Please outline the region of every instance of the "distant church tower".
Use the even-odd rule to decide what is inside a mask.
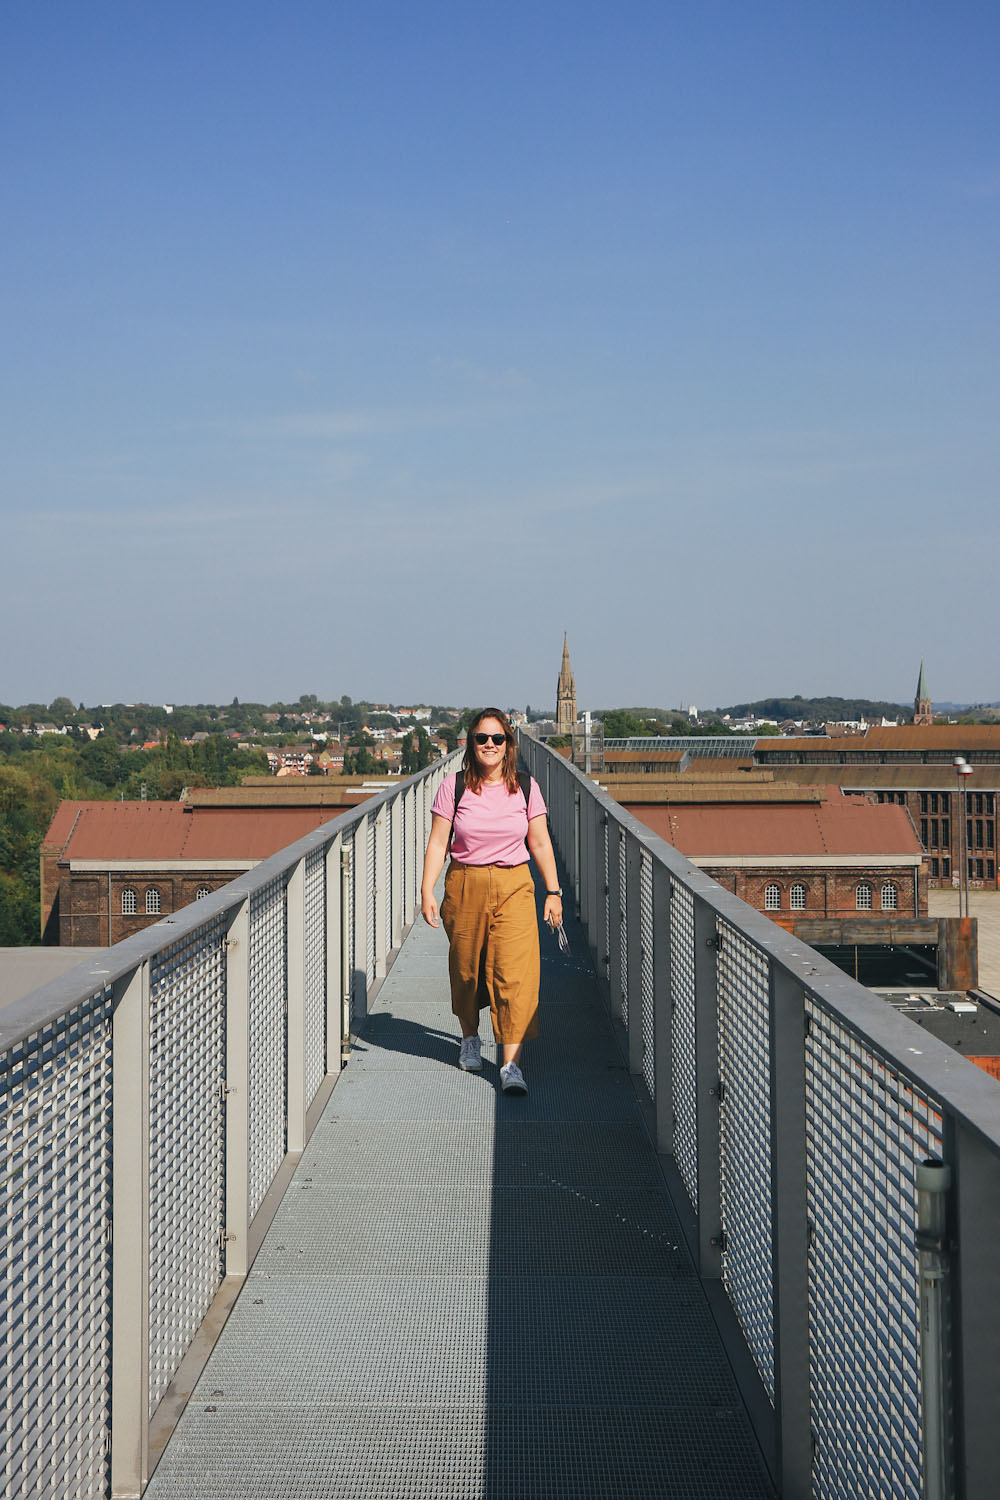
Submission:
[[[913,724],[918,725],[930,725],[934,723],[934,716],[926,682],[924,664],[921,660],[918,682],[914,704],[914,713]]]
[[[556,726],[557,734],[571,736],[577,719],[575,684],[569,658],[567,637],[564,632],[564,644],[561,668],[557,686],[556,709]]]

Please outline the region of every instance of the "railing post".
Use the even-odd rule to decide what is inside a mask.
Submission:
[[[236,910],[227,937],[226,1008],[225,1150],[226,1164],[225,1254],[227,1275],[245,1276],[249,1268],[249,1060],[250,1046],[249,1023],[250,981],[250,900],[247,896]]]
[[[673,1155],[673,1049],[672,1026],[670,892],[670,872],[654,856],[652,866],[652,899],[654,1014],[654,1050],[656,1149],[662,1155]]]
[[[920,1268],[920,1356],[923,1428],[923,1500],[951,1500],[953,1493],[953,1464],[952,1460],[949,1303],[948,1193],[951,1183],[951,1167],[930,1159],[916,1166],[918,1206],[917,1244]]]
[[[368,818],[364,817],[355,826],[353,832],[352,874],[354,901],[354,959],[352,981],[352,1017],[362,1018],[367,1015],[367,949],[369,910],[368,886],[371,874],[368,869]]]
[[[641,847],[634,835],[626,832],[626,876],[625,905],[627,916],[627,971],[623,978],[628,1031],[628,1057],[630,1074],[637,1075],[642,1074],[643,1058],[642,997],[641,990],[642,959],[641,906]]]
[[[620,929],[624,916],[625,891],[622,886],[621,872],[620,841],[623,834],[617,821],[609,819],[607,830],[608,846],[608,875],[610,924],[607,936],[609,1007],[616,1018],[621,1019],[625,979],[622,971]]]
[[[812,1493],[812,1440],[810,1414],[805,1038],[805,1010],[802,986],[772,962],[770,969],[771,1011],[771,1180],[772,1202],[774,1370],[779,1493],[788,1500],[808,1500]]]
[[[149,967],[145,962],[114,987],[113,1036],[113,1170],[112,1274],[111,1481],[113,1498],[140,1496],[149,1473]]]
[[[326,1074],[338,1074],[343,1066],[341,1043],[342,951],[341,905],[342,899],[341,860],[342,840],[339,834],[326,846],[325,857],[326,928]]]
[[[287,1151],[301,1151],[305,1146],[306,1095],[305,982],[305,861],[303,857],[297,861],[288,876],[286,890],[287,1058],[287,1146]]]
[[[397,948],[401,942],[404,922],[403,903],[403,870],[407,852],[403,846],[403,793],[398,793],[391,801],[389,812],[389,844],[391,852],[390,866],[391,892],[391,929],[388,935],[388,944],[391,949]]]
[[[721,1278],[722,1268],[721,1168],[720,1157],[720,1073],[717,988],[717,946],[719,941],[714,910],[702,899],[694,894],[694,972],[696,1051],[695,1070],[698,1172],[698,1220],[699,1272],[703,1279],[714,1280]]]

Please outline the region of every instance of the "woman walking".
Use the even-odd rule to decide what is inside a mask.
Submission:
[[[482,709],[469,726],[462,770],[444,780],[434,800],[421,889],[423,918],[434,928],[442,922],[448,935],[452,1009],[463,1031],[458,1065],[468,1072],[481,1069],[479,1011],[489,1005],[495,1038],[502,1054],[501,1083],[504,1093],[523,1094],[528,1091],[520,1065],[523,1042],[536,1036],[540,961],[533,883],[528,866],[533,856],[547,887],[542,920],[556,924],[562,921],[562,902],[544,802],[536,782],[525,777],[527,791],[518,778],[516,737],[506,716],[495,708]],[[439,918],[434,888],[450,848],[451,856]]]

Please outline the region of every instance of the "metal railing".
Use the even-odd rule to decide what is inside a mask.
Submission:
[[[379,792],[226,886],[0,1011],[0,1086],[3,1096],[3,1189],[0,1276],[3,1297],[4,1497],[139,1496],[180,1409],[190,1347],[230,1305],[338,1073],[352,1018],[362,1016],[415,912],[431,802],[453,758]]]
[[[1000,1431],[1000,1090],[996,1082],[703,874],[560,756],[522,732],[521,753],[545,796],[553,832],[614,1018],[623,1025],[625,1046],[691,1245],[780,1494],[804,1500],[915,1498],[984,1500],[997,1494],[996,1434]]]

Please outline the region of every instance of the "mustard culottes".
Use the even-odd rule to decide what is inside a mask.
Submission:
[[[480,1009],[489,1006],[496,1042],[512,1045],[537,1036],[540,971],[539,940],[533,881],[527,863],[513,867],[464,865],[453,860],[448,867],[440,916],[450,942],[449,967],[453,1012],[471,1033],[478,1031]]]

